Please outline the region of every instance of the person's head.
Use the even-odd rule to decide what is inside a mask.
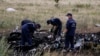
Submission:
[[[34,24],[36,24],[36,22],[34,21],[31,22]]]
[[[72,18],[72,14],[70,13],[69,12],[66,16],[68,17],[68,19]]]
[[[51,20],[47,20],[47,24],[51,24]]]
[[[36,29],[40,29],[41,27],[41,25],[39,24],[34,24],[36,25]]]

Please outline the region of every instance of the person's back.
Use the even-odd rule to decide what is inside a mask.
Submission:
[[[32,23],[32,21],[27,19],[24,19],[23,21],[22,19],[21,26],[28,23]]]
[[[33,32],[37,29],[35,29],[35,24],[31,23],[26,23],[28,24],[24,24],[22,27],[22,32],[23,30],[29,32]]]
[[[32,39],[34,31],[36,31],[36,30],[41,28],[41,25],[39,24],[37,24],[33,22],[30,20],[27,21],[29,22],[26,22],[27,20],[22,21],[27,23],[24,23],[21,27],[22,34],[20,35],[22,35],[21,40],[21,45],[25,45],[27,41],[28,45],[32,45]]]
[[[74,19],[70,19],[68,20],[66,25],[68,26],[66,27],[68,31],[67,32],[66,34],[70,36],[74,36],[75,34],[76,27],[76,23]]]
[[[24,24],[22,27],[22,43],[20,44],[25,45],[26,41],[28,44],[28,45],[32,45],[32,33],[35,33],[33,32],[37,29],[35,29],[35,25],[32,23],[26,23],[28,24]]]
[[[58,18],[51,19],[52,23],[51,24],[55,26],[61,26],[62,24],[61,20],[59,18]]]

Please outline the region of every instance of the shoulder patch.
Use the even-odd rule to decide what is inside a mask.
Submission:
[[[71,27],[76,27],[76,23],[72,23]]]

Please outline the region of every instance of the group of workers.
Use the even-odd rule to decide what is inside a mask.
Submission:
[[[66,27],[64,31],[65,35],[65,48],[64,49],[66,50],[70,50],[68,49],[73,50],[74,50],[74,38],[76,27],[76,22],[73,18],[73,15],[71,13],[67,13],[66,17],[68,17],[68,19],[66,23]],[[32,37],[33,35],[31,34],[35,33],[33,32],[38,30],[36,29],[40,29],[41,25],[31,21],[32,20],[28,20],[26,19],[22,21],[21,24],[22,37],[21,38],[21,45],[25,45],[26,41],[28,44],[28,45],[32,45]],[[53,32],[53,37],[56,38],[56,36],[61,36],[62,28],[62,21],[58,18],[52,18],[48,20],[47,21],[48,26],[49,24],[52,25],[51,32]]]

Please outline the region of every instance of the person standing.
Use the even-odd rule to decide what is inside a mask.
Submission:
[[[70,13],[69,12],[66,16],[68,17],[68,19],[66,23],[65,38],[65,50],[67,51],[72,50],[73,52],[74,48],[74,38],[76,27],[76,22],[73,18],[72,14]]]

